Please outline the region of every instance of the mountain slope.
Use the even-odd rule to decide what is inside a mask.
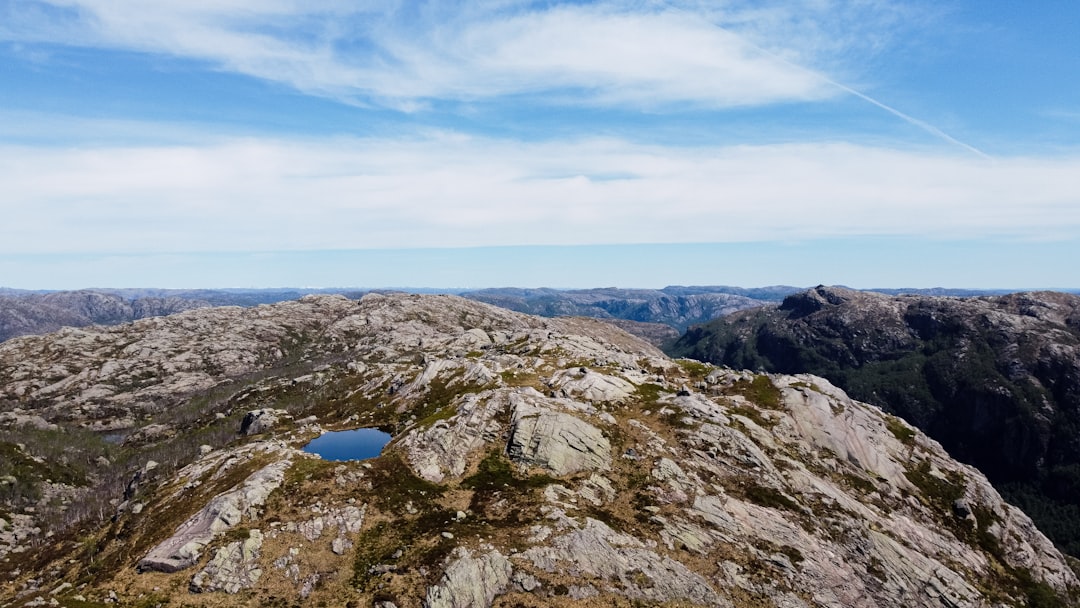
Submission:
[[[461,293],[463,297],[492,304],[515,311],[549,317],[568,316],[583,316],[605,319],[619,319],[641,322],[666,324],[681,331],[692,325],[725,315],[735,311],[764,304],[767,300],[731,293],[738,288],[714,287],[669,287],[662,290],[605,288],[574,290],[498,288]],[[772,295],[775,291],[761,291],[762,295]]]
[[[129,299],[113,294],[87,290],[48,293],[44,294],[28,293],[13,295],[0,295],[0,342],[16,336],[39,334],[54,331],[62,327],[80,327],[95,324],[111,325],[154,316],[160,316],[191,309],[209,306],[208,302],[180,297],[141,297]]]
[[[8,414],[0,441],[8,468],[0,535],[0,598],[13,606],[45,603],[220,606],[355,605],[441,608],[467,606],[1066,606],[1075,601],[1080,583],[1064,558],[1019,510],[1005,503],[978,471],[952,461],[935,441],[813,376],[763,376],[670,359],[642,341],[598,320],[534,318],[453,296],[369,295],[358,302],[328,295],[257,308],[207,308],[120,326],[73,329],[0,344],[0,409]],[[381,427],[394,435],[381,457],[365,462],[326,462],[298,449],[326,429]],[[87,429],[108,429],[110,442]]]
[[[973,298],[890,296],[823,286],[787,298],[780,306],[741,312],[690,330],[673,348],[673,352],[720,364],[785,373],[814,373],[828,378],[850,394],[905,418],[941,442],[952,455],[981,469],[1012,499],[1022,504],[1056,541],[1076,556],[1080,551],[1080,295],[1044,292]]]

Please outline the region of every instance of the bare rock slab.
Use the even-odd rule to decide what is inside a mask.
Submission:
[[[508,443],[507,452],[511,459],[523,464],[547,468],[557,475],[562,476],[585,470],[611,470],[611,445],[599,429],[572,415],[548,409],[541,405],[536,405],[523,398],[517,398],[515,403],[512,432]]]
[[[457,548],[440,582],[429,589],[423,604],[424,608],[488,608],[496,596],[505,592],[509,586],[512,570],[510,562],[496,549],[475,558],[467,548]]]
[[[178,527],[172,536],[152,549],[138,564],[139,570],[151,570],[163,572],[174,572],[188,568],[195,564],[204,548],[219,534],[238,524],[251,507],[263,504],[270,493],[282,483],[285,471],[291,463],[287,459],[270,464],[254,473],[236,488],[214,497],[198,512]]]

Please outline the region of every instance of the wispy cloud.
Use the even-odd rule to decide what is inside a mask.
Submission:
[[[0,146],[0,175],[5,175],[5,222],[0,228],[0,252],[265,250],[657,242],[716,242],[797,239],[850,235],[1052,238],[1080,233],[1080,158],[1005,158],[990,162],[971,157],[899,151],[845,144],[819,144],[686,148],[639,145],[604,138],[560,143],[527,143],[444,134],[407,140],[343,139],[328,141],[237,139],[201,146],[59,149]]]
[[[831,0],[812,3],[772,2],[670,3],[607,2],[542,4],[508,1],[463,8],[457,3],[419,3],[270,0],[187,1],[171,0],[134,5],[116,0],[15,0],[0,10],[0,39],[134,50],[209,62],[214,67],[287,84],[302,91],[360,103],[374,103],[402,108],[421,107],[429,100],[468,101],[496,96],[544,94],[548,100],[653,107],[676,103],[715,108],[822,99],[839,93],[815,69],[848,52],[872,53],[899,19],[889,3]]]

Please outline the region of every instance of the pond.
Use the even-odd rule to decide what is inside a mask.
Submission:
[[[390,435],[375,428],[361,428],[352,430],[332,432],[326,432],[303,447],[304,452],[316,454],[325,460],[334,461],[363,460],[373,458],[379,455],[384,447],[391,439]]]

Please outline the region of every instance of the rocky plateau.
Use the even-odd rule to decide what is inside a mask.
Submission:
[[[1080,583],[1071,564],[1020,510],[1006,503],[979,471],[951,459],[938,443],[899,419],[851,398],[820,376],[752,373],[666,356],[648,343],[596,319],[535,317],[452,296],[369,294],[357,301],[325,295],[263,306],[205,308],[108,327],[72,328],[0,343],[0,606],[350,606],[434,608],[575,606],[862,607],[1000,607],[1077,605]],[[363,461],[328,462],[301,449],[324,431],[378,426],[394,437],[379,457]]]

